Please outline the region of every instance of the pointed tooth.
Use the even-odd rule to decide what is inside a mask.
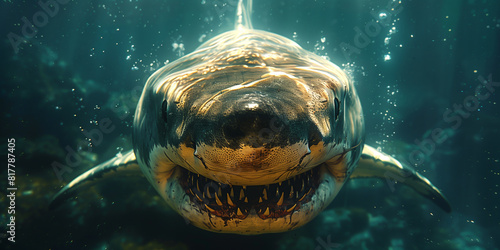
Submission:
[[[310,193],[312,189],[308,189],[310,190],[304,194],[299,200],[299,202],[303,200],[309,193],[309,191]]]
[[[219,186],[218,190],[218,194],[221,198],[222,196],[222,191],[220,186]]]
[[[290,208],[285,211],[289,212],[293,211],[293,210],[296,206],[298,204],[295,204]]]
[[[208,198],[212,199],[213,198],[210,193],[209,187],[207,185],[207,189],[206,193]]]
[[[300,202],[301,201],[305,198],[306,194],[304,194],[298,201]]]
[[[276,197],[280,196],[279,195],[279,188],[277,186],[276,193]]]
[[[218,195],[216,193],[215,195],[216,203],[220,206],[222,206],[223,205],[219,198],[218,199]]]
[[[262,203],[263,202],[262,197],[259,197],[259,203]]]
[[[232,187],[231,186],[230,195],[230,196],[234,198],[234,191]]]
[[[296,199],[298,199],[298,194],[299,196],[298,192],[294,193],[296,194]]]
[[[198,191],[201,192],[199,186],[198,179],[196,182],[196,186]]]
[[[279,186],[283,185],[282,184],[282,182],[279,182]]]
[[[195,193],[196,198],[201,202],[204,201],[197,195],[199,194]]]
[[[268,199],[267,194],[266,188],[264,188],[263,191],[263,196],[264,200],[267,200]]]
[[[227,192],[226,196],[227,194],[227,201],[229,205],[235,207],[236,206],[232,201],[229,194]]]
[[[267,207],[265,212],[264,213],[265,216],[268,216],[270,214],[269,207]]]
[[[244,197],[244,192],[242,188],[240,191],[239,201],[240,199],[241,201]]]
[[[303,192],[304,190],[304,180],[302,180],[302,186],[300,192]]]
[[[242,186],[244,190],[246,190],[246,186]]]
[[[245,197],[244,202],[247,203],[248,203],[248,201],[247,197]]]
[[[278,206],[281,206],[283,203],[284,197],[284,193],[282,193],[280,198],[278,202],[277,203]]]
[[[294,193],[293,189],[293,185],[292,184],[289,196],[289,198],[293,198],[293,193]]]
[[[240,209],[241,208],[237,208],[237,215],[239,216],[243,216],[243,214]]]
[[[216,211],[210,207],[206,204],[205,203],[205,207],[211,212],[213,213]]]

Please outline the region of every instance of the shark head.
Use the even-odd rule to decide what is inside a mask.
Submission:
[[[344,171],[350,167],[361,152],[360,144],[363,138],[363,123],[359,102],[350,80],[342,70],[327,60],[304,50],[293,41],[272,33],[247,29],[238,29],[220,35],[208,41],[194,52],[159,70],[148,80],[136,113],[134,143],[136,147],[136,154],[145,174],[168,203],[196,225],[213,231],[254,233],[290,230],[307,222],[332,200],[344,182],[336,180],[332,170],[321,164],[335,158]],[[230,221],[237,223],[238,227],[227,226]]]

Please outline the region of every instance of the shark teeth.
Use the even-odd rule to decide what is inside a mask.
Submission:
[[[241,208],[237,208],[237,215],[239,216],[243,216],[243,214],[240,209]]]
[[[210,207],[209,206],[205,204],[206,205],[204,205],[206,209],[213,213],[216,211]]]
[[[270,213],[269,208],[270,207],[267,207],[264,213],[263,214],[263,215],[268,216],[269,216]]]
[[[276,204],[279,206],[281,206],[283,204],[284,194],[285,193],[282,193],[280,198]]]
[[[240,200],[241,200],[245,198],[244,192],[242,188],[240,191],[239,201]]]
[[[217,194],[215,194],[215,198],[217,205],[222,206],[223,205],[220,199],[219,199]]]
[[[313,169],[284,181],[267,185],[255,186],[241,186],[224,184],[186,170],[184,181],[180,182],[183,187],[191,198],[191,201],[199,205],[204,210],[218,217],[243,219],[250,215],[252,210],[262,219],[283,217],[300,209],[301,204],[309,202],[319,184],[319,170]]]
[[[210,192],[208,188],[207,186],[207,191],[203,193],[206,193],[208,198],[211,199],[212,197]]]
[[[232,201],[229,194],[227,194],[227,201],[230,206],[235,207],[237,206],[232,202]]]

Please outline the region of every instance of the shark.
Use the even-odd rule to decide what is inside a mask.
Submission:
[[[252,2],[239,0],[234,29],[216,36],[205,42],[194,51],[159,69],[147,80],[137,106],[133,123],[133,149],[92,168],[69,183],[55,195],[50,207],[56,207],[67,199],[74,196],[77,190],[93,183],[109,173],[131,171],[137,175],[144,175],[150,184],[173,210],[197,227],[210,231],[222,233],[247,234],[277,233],[296,229],[308,223],[331,203],[348,180],[356,178],[387,178],[391,176],[430,200],[446,212],[451,212],[451,206],[442,193],[427,179],[409,166],[365,143],[365,126],[361,104],[352,80],[340,67],[322,57],[305,50],[292,40],[270,32],[253,29],[250,18]]]

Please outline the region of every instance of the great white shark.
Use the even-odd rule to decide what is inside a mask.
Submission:
[[[214,232],[245,234],[276,233],[295,229],[310,221],[330,204],[348,179],[365,177],[387,178],[391,176],[428,198],[447,212],[452,211],[449,203],[439,190],[424,177],[392,157],[364,144],[365,132],[362,108],[352,81],[343,70],[331,62],[302,48],[295,42],[277,34],[253,29],[250,22],[251,0],[245,5],[239,0],[235,29],[219,35],[207,41],[193,52],[159,69],[147,80],[137,107],[133,123],[133,150],[94,167],[72,181],[54,197],[52,208],[73,195],[76,189],[90,183],[107,173],[128,170],[140,170],[169,206],[197,227]]]

